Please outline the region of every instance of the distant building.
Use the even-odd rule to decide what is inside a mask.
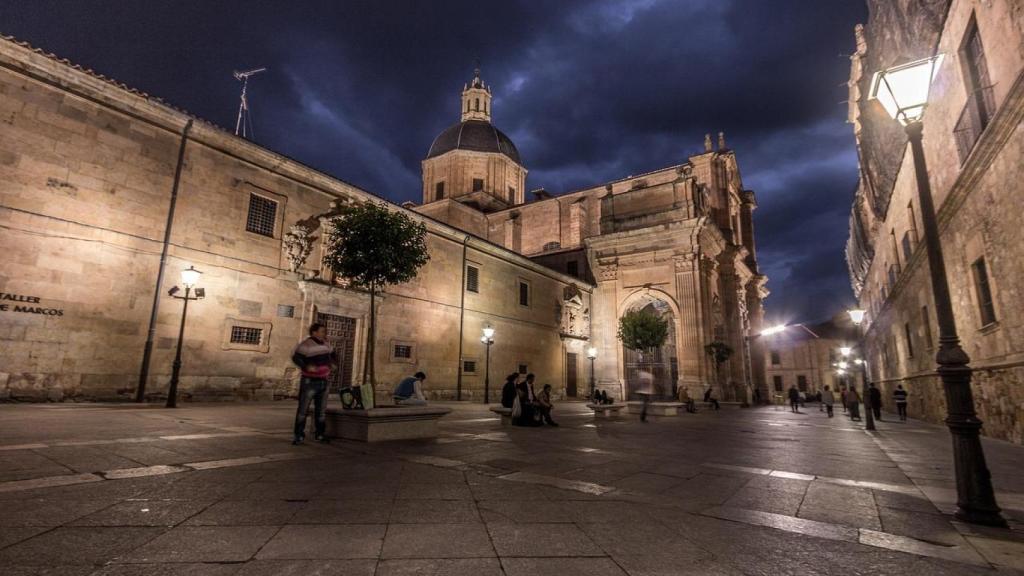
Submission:
[[[857,373],[853,366],[844,376],[839,374],[834,364],[842,360],[840,348],[850,345],[853,334],[849,321],[843,322],[841,318],[813,325],[798,324],[787,327],[785,331],[761,337],[767,380],[774,402],[786,402],[789,389],[794,386],[811,397],[828,386],[833,391],[838,390],[840,385],[861,384]]]
[[[156,398],[166,393],[181,312],[180,302],[166,295],[184,266],[199,267],[207,297],[190,305],[180,391],[186,399],[272,398],[294,394],[298,380],[290,353],[313,320],[324,323],[342,362],[333,387],[358,382],[365,358],[369,296],[322,265],[324,225],[347,202],[379,201],[373,194],[233,135],[149,96],[5,37],[0,42],[0,246],[0,400],[131,399],[138,384],[145,341],[152,334],[154,345],[147,391]],[[644,360],[665,395],[687,385],[697,397],[710,385],[722,399],[742,399],[763,382],[757,358],[748,358],[745,337],[760,326],[766,279],[757,269],[752,218],[754,193],[743,188],[734,154],[722,137],[674,166],[555,197],[540,191],[525,197],[526,168],[511,140],[491,124],[491,92],[477,74],[462,92],[460,121],[437,136],[423,162],[423,205],[392,208],[426,224],[431,259],[413,282],[390,288],[378,302],[377,374],[382,398],[399,378],[421,369],[429,374],[425,389],[432,398],[483,400],[488,375],[480,329],[490,324],[497,331],[490,357],[490,399],[495,400],[505,374],[533,372],[565,397],[584,396],[589,392],[587,347],[597,347],[597,385],[618,397],[632,393],[641,361],[616,340],[617,319],[629,309],[644,308],[670,319],[670,342]],[[713,371],[704,347],[711,342],[726,342],[735,352],[720,372]],[[164,281],[157,285],[165,249]]]
[[[1020,303],[1024,269],[1024,227],[1021,222],[1024,188],[1024,11],[1017,0],[869,0],[869,22],[855,31],[857,49],[852,58],[849,111],[860,158],[860,182],[850,218],[850,235],[846,251],[853,288],[862,308],[867,310],[866,335],[873,376],[888,400],[897,383],[910,391],[909,415],[939,423],[946,417],[945,395],[934,368],[938,335],[927,258],[921,244],[921,223],[913,165],[902,128],[887,116],[878,102],[867,100],[868,87],[874,72],[939,53],[945,55],[932,87],[930,103],[924,115],[924,147],[959,336],[972,361],[974,398],[987,435],[1024,443],[1024,316]]]

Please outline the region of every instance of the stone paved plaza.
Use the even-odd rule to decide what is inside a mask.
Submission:
[[[1024,574],[1024,448],[997,441],[984,441],[1000,500],[1012,530],[979,529],[950,521],[953,493],[948,432],[929,424],[880,421],[878,433],[870,436],[840,413],[830,421],[811,404],[802,415],[772,408],[728,408],[638,422],[635,416],[595,420],[581,404],[559,404],[560,428],[506,428],[481,405],[453,404],[436,441],[291,446],[288,433],[294,408],[291,402],[186,406],[175,410],[133,405],[62,404],[0,405],[0,572],[6,576],[30,574],[87,575],[370,574],[566,575],[745,574]]]

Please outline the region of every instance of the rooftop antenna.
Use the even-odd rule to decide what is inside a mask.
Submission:
[[[254,136],[251,114],[247,99],[247,84],[249,77],[257,74],[266,71],[266,68],[260,68],[247,71],[234,71],[233,75],[235,79],[243,82],[240,100],[240,105],[237,118],[235,135],[252,140]]]

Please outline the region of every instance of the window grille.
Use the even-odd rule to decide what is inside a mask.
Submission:
[[[556,250],[560,248],[560,242],[556,241],[552,241],[554,242],[549,242],[544,244],[542,250],[545,251]]]
[[[466,275],[466,289],[468,292],[479,293],[479,269],[474,266],[467,266]]]
[[[249,208],[247,220],[246,230],[258,234],[270,237],[274,237],[276,218],[277,202],[256,194],[250,194]]]
[[[294,318],[294,306],[292,305],[279,304],[277,308],[277,316],[281,317]]]
[[[396,344],[394,347],[394,352],[393,356],[396,358],[409,359],[412,357],[412,346],[408,345],[402,345]]]
[[[470,360],[463,360],[463,372],[468,374],[472,374],[476,372],[476,361]]]
[[[529,284],[525,282],[519,281],[519,304],[522,306],[529,306],[530,304]]]
[[[230,342],[235,344],[252,345],[260,345],[262,336],[262,329],[242,326],[232,326],[231,331]]]
[[[975,261],[972,266],[978,304],[982,322],[982,326],[986,326],[995,322],[996,318],[990,284],[987,272],[987,268],[985,258],[983,257]]]

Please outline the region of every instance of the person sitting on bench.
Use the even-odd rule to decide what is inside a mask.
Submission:
[[[689,394],[687,386],[680,386],[678,392],[679,401],[685,405],[687,412],[692,413],[696,412],[695,402]]]
[[[393,393],[393,398],[396,405],[413,406],[421,406],[428,405],[421,388],[421,384],[426,378],[425,373],[421,371],[410,377],[403,379],[396,387]]]
[[[712,396],[712,388],[709,387],[704,395],[704,402],[709,404],[713,406],[715,410],[719,410],[720,406],[718,400]]]

